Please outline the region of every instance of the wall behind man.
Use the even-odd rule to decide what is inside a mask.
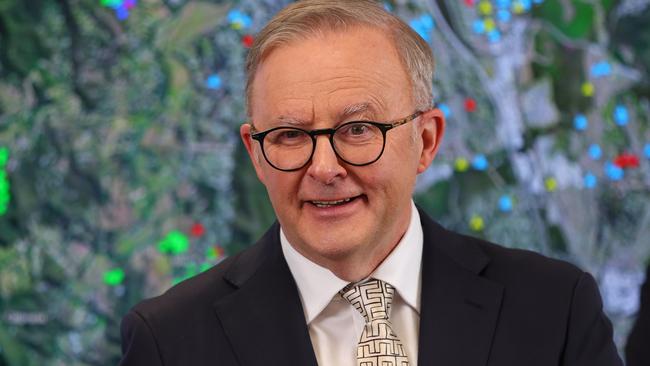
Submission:
[[[119,358],[119,319],[133,304],[203,270],[251,244],[275,218],[263,188],[257,181],[238,138],[238,125],[245,120],[243,60],[255,34],[272,15],[291,1],[79,0],[5,0],[0,8],[0,365],[114,365]],[[647,1],[473,0],[385,1],[386,8],[402,17],[432,45],[436,55],[435,101],[448,117],[448,132],[439,157],[417,183],[416,202],[448,227],[511,246],[530,249],[573,262],[592,272],[600,282],[607,312],[615,323],[617,343],[622,346],[639,301],[637,288],[643,278],[642,264],[650,255],[650,133],[648,129],[650,46],[650,8]]]

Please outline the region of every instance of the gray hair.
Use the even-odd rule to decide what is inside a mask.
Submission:
[[[388,12],[378,3],[372,0],[300,0],[281,10],[258,34],[247,56],[246,65],[247,80],[246,87],[246,102],[249,117],[252,110],[252,85],[259,65],[276,48],[298,40],[320,35],[328,31],[343,31],[354,26],[367,26],[384,31],[394,43],[400,60],[409,76],[415,105],[420,110],[430,109],[433,103],[432,88],[434,61],[432,51],[428,44],[409,26],[396,16]]]

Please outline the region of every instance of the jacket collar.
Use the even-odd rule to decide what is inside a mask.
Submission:
[[[441,364],[483,365],[487,364],[490,349],[499,314],[503,292],[503,286],[480,276],[491,260],[476,243],[476,239],[469,238],[446,230],[432,220],[420,209],[424,238],[422,278],[422,295],[419,344],[419,363],[424,365]]]

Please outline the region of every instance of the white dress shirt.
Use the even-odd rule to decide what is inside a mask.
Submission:
[[[314,351],[319,365],[324,366],[356,366],[356,350],[365,322],[364,317],[350,304],[337,293],[349,283],[339,278],[327,269],[307,259],[293,248],[281,229],[280,234],[282,251],[297,285]],[[423,237],[419,214],[412,202],[411,219],[407,230],[398,244],[386,259],[369,276],[389,283],[396,289],[390,316],[394,330],[404,345],[411,365],[417,365],[420,311],[421,265]]]

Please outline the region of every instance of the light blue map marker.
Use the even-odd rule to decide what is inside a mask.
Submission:
[[[472,23],[472,28],[475,33],[478,34],[482,34],[485,32],[485,28],[483,20],[477,19]]]
[[[512,211],[513,203],[511,197],[507,195],[504,195],[499,198],[498,207],[499,205],[499,210],[503,212],[510,212]]]
[[[496,43],[500,41],[501,39],[501,33],[497,30],[496,29],[491,31],[488,34],[488,40],[492,43]]]
[[[424,14],[417,18],[410,21],[409,24],[426,42],[431,42],[431,33],[435,26],[432,16],[428,14]]]
[[[628,111],[626,107],[623,105],[617,105],[615,108],[614,113],[614,117],[616,124],[620,126],[624,126],[628,123],[629,117]]]
[[[597,144],[593,144],[589,146],[588,151],[589,156],[594,160],[599,160],[602,156],[602,151],[601,147]]]
[[[205,83],[207,88],[215,90],[220,88],[222,85],[222,80],[220,76],[216,74],[212,74],[206,79]]]
[[[489,164],[487,158],[482,154],[478,154],[473,158],[472,163],[472,167],[477,170],[482,171],[486,170],[488,168]]]
[[[602,61],[592,65],[590,70],[592,77],[597,78],[607,76],[611,74],[611,65],[606,61]]]
[[[576,130],[581,131],[585,131],[588,126],[588,120],[586,116],[582,114],[579,114],[574,117],[574,126]]]
[[[596,187],[597,183],[597,177],[591,173],[589,171],[584,177],[583,181],[585,188],[590,189],[592,189]]]
[[[231,9],[227,15],[227,19],[231,25],[235,25],[242,28],[248,28],[252,25],[252,21],[251,17],[237,9]]]
[[[610,162],[606,162],[608,163],[605,163],[605,173],[611,181],[619,181],[623,179],[624,177],[624,173],[623,169],[615,165]]]
[[[512,16],[511,15],[510,11],[509,11],[505,9],[499,9],[497,13],[497,19],[502,22],[504,23],[508,23],[511,19]]]
[[[439,105],[438,103],[438,109],[440,109],[443,113],[445,118],[449,118],[452,114],[451,109],[448,105],[444,103],[440,103]]]

